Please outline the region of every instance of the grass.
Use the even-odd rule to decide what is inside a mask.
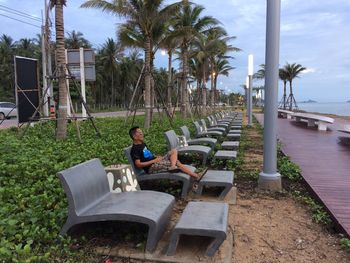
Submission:
[[[85,240],[79,236],[75,239],[68,236],[61,237],[58,234],[67,217],[67,203],[65,194],[57,176],[57,172],[92,158],[99,158],[105,166],[120,163],[128,163],[123,152],[123,148],[131,144],[128,132],[129,127],[124,127],[124,118],[105,118],[95,120],[102,136],[97,137],[89,122],[80,122],[82,143],[78,142],[74,124],[68,125],[68,139],[64,141],[56,141],[53,132],[53,124],[47,123],[39,124],[29,129],[26,136],[20,140],[15,129],[4,130],[0,132],[0,138],[2,142],[0,146],[0,231],[1,235],[0,244],[0,258],[5,262],[36,262],[88,261],[94,258],[93,252],[89,248],[92,240]],[[155,121],[150,129],[145,132],[146,141],[152,150],[158,154],[164,154],[167,148],[163,132],[171,128],[165,119],[163,123]],[[178,118],[174,122],[175,129],[178,134],[182,125],[192,126],[190,120]],[[137,117],[135,125],[143,126],[143,117]],[[83,244],[76,250],[76,244]],[[169,191],[175,192],[179,189],[171,189]]]

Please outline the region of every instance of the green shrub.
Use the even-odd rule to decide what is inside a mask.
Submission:
[[[282,176],[286,177],[291,180],[294,181],[300,181],[302,178],[300,174],[301,172],[301,170],[298,165],[297,165],[291,161],[290,161],[289,157],[285,156],[279,156],[277,166],[278,166],[278,170]]]
[[[72,258],[81,256],[80,252],[69,250],[70,246],[74,241],[69,236],[61,237],[58,234],[66,219],[67,213],[67,203],[65,194],[57,176],[57,172],[92,158],[100,158],[104,165],[128,162],[124,156],[123,149],[132,143],[128,133],[129,127],[124,127],[124,118],[104,118],[96,120],[96,124],[103,136],[97,137],[89,122],[80,122],[82,144],[77,141],[75,124],[71,123],[68,127],[68,139],[63,141],[56,141],[54,137],[54,125],[50,123],[38,124],[28,130],[27,134],[22,140],[18,139],[17,133],[14,129],[4,130],[0,132],[0,194],[0,231],[1,235],[0,244],[0,259],[6,262],[41,261],[55,261],[55,258],[65,262],[67,258]],[[152,150],[157,154],[164,154],[167,149],[163,132],[171,128],[169,124],[165,119],[164,123],[154,122],[151,128],[145,132],[145,139]],[[190,121],[178,118],[174,122],[177,134],[181,125],[192,126]],[[137,117],[135,125],[143,126],[143,117]]]

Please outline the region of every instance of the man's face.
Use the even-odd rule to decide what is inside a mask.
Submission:
[[[142,141],[144,140],[144,136],[142,130],[139,128],[138,128],[135,133],[133,137],[134,137],[134,140]]]

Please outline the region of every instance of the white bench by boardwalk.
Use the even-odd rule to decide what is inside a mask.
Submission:
[[[293,113],[292,116],[297,122],[306,121],[308,125],[308,127],[313,127],[317,125],[318,126],[318,130],[325,131],[327,130],[327,125],[330,124],[334,123],[334,119],[329,117],[318,115],[307,113]]]
[[[284,118],[291,119],[293,114],[294,114],[294,112],[287,110],[282,109],[278,109],[278,115],[279,117]]]

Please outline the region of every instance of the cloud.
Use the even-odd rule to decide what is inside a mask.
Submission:
[[[317,71],[317,69],[313,68],[307,68],[307,69],[301,72],[301,74],[305,74],[316,73]]]

